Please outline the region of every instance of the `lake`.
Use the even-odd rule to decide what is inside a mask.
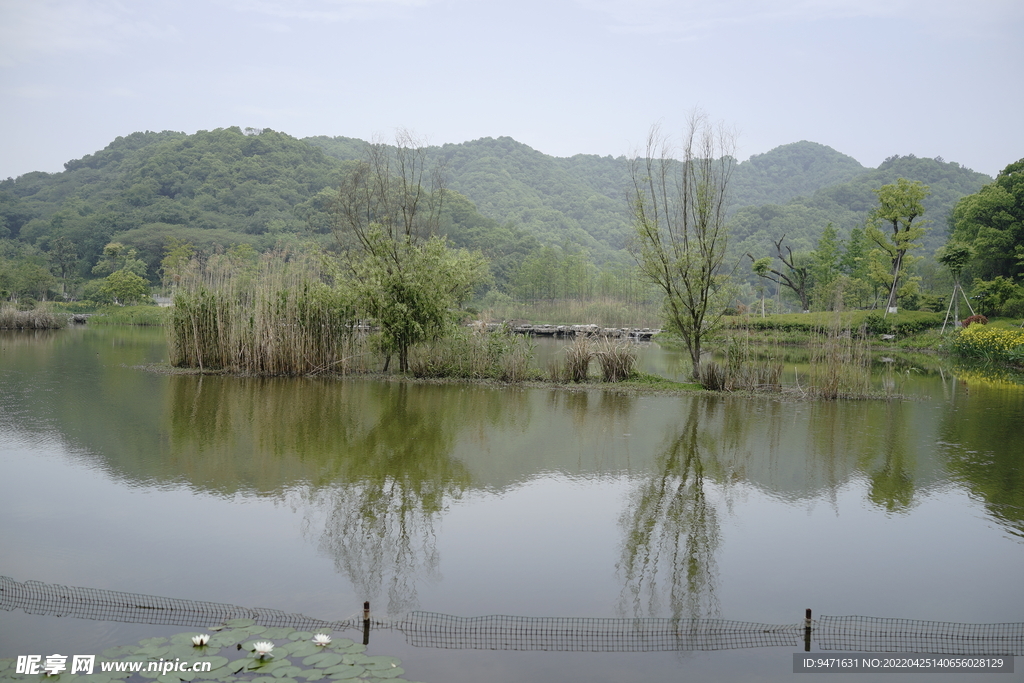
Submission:
[[[461,616],[718,619],[778,625],[801,624],[807,607],[817,615],[855,615],[966,623],[1023,622],[1024,614],[1024,386],[1000,377],[940,367],[899,367],[886,378],[911,400],[814,402],[762,397],[635,395],[612,391],[386,382],[363,379],[202,377],[152,372],[139,366],[167,361],[165,339],[160,329],[99,327],[52,332],[0,333],[0,577],[280,610],[333,621],[361,615],[365,599],[378,620],[398,620],[415,611]],[[395,629],[371,632],[369,653],[401,657],[407,679],[432,683],[473,681],[818,680],[819,675],[792,675],[792,646],[665,652],[587,652],[419,647]],[[58,652],[91,653],[188,628],[34,615],[0,610],[0,657]],[[680,355],[649,344],[641,350],[643,367],[679,376]],[[936,675],[927,680],[973,680],[969,677]]]

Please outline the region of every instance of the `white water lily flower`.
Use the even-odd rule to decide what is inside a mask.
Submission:
[[[194,645],[198,647],[207,645],[210,639],[210,635],[206,634],[200,634],[192,637],[192,641]]]
[[[313,636],[312,642],[318,646],[325,646],[329,644],[332,640],[330,636],[323,633],[319,633]]]
[[[268,641],[260,641],[255,643],[254,644],[254,651],[259,658],[272,655],[270,654],[274,646],[272,642]]]

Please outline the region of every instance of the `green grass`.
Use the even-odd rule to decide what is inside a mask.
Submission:
[[[140,305],[134,306],[120,306],[111,305],[98,308],[95,315],[89,317],[89,325],[111,325],[162,326],[168,322],[170,309],[153,306]]]

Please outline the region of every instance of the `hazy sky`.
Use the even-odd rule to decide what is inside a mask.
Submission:
[[[392,137],[395,128],[408,128],[433,145],[506,135],[551,155],[595,154],[616,156],[634,151],[655,121],[671,132],[696,105],[737,131],[740,159],[798,140],[818,141],[873,167],[891,155],[939,156],[991,175],[1024,155],[1024,3],[1019,0],[149,0],[0,0],[0,179],[34,170],[60,171],[64,162],[100,150],[116,137],[142,130],[194,131],[234,125],[271,128],[296,136]]]

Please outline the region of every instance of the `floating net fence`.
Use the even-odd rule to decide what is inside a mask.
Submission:
[[[371,619],[369,628],[401,631],[410,645],[429,648],[515,650],[636,652],[651,651],[699,651],[772,647],[804,648],[807,635],[804,624],[776,625],[713,619],[517,617],[500,615],[468,618],[416,610],[399,619]],[[61,586],[33,581],[19,582],[0,575],[0,610],[20,609],[28,613],[106,621],[177,625],[204,629],[229,619],[248,618],[267,627],[288,627],[306,631],[366,629],[361,614],[334,622],[271,609],[243,607],[220,603],[186,600],[90,588]],[[820,649],[865,652],[911,652],[972,655],[1024,655],[1024,623],[974,624],[853,616],[837,617],[823,616],[813,621],[811,636]]]
[[[837,650],[867,652],[908,652],[971,655],[1024,655],[1024,623],[1006,623],[978,624],[854,616],[823,616],[816,620],[813,635],[821,650]]]
[[[8,577],[0,577],[0,609],[7,610],[20,609],[30,614],[71,617],[102,621],[176,625],[200,628],[212,626],[229,619],[250,618],[265,626],[293,627],[304,630],[327,629],[341,630],[356,627],[355,621],[330,622],[265,608],[248,608],[219,603],[178,599],[82,587],[73,587],[30,581],[20,583]]]
[[[412,646],[455,649],[642,652],[647,651],[699,651],[779,646],[798,647],[803,639],[804,625],[772,625],[714,619],[519,617],[499,615],[469,618],[426,612],[412,612],[405,617],[400,628]]]

